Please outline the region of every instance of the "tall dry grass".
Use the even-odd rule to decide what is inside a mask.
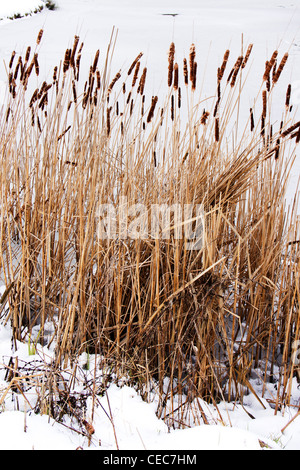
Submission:
[[[13,54],[8,67],[8,98],[1,115],[1,186],[0,264],[6,290],[2,298],[2,319],[11,322],[14,341],[21,340],[39,324],[39,340],[47,344],[56,344],[56,365],[63,364],[85,351],[103,355],[117,373],[127,375],[143,390],[151,378],[155,380],[162,398],[160,412],[164,417],[166,399],[185,392],[188,403],[198,396],[216,402],[220,399],[242,399],[247,390],[254,391],[250,380],[255,373],[266,389],[270,382],[278,380],[278,393],[273,406],[289,401],[292,379],[298,370],[291,359],[293,342],[299,338],[299,228],[297,224],[297,202],[287,211],[285,195],[300,133],[300,123],[293,120],[288,86],[280,124],[269,120],[272,96],[288,56],[280,58],[276,50],[260,74],[259,93],[243,130],[238,119],[251,45],[237,59],[227,50],[216,74],[216,92],[213,99],[202,101],[198,91],[196,46],[192,44],[188,58],[177,58],[174,43],[170,48],[167,67],[168,96],[148,96],[147,91],[147,72],[141,52],[129,69],[111,76],[111,62],[116,40],[113,34],[105,57],[98,50],[86,76],[82,78],[81,64],[82,44],[77,36],[61,62],[54,68],[51,82],[43,82],[33,91],[32,87],[39,73],[40,32],[35,48],[28,48],[24,57]],[[114,239],[99,239],[99,206],[113,203],[119,224],[118,212],[126,200],[127,205],[142,204],[150,211],[153,204],[201,205],[204,211],[202,245],[196,250],[188,250],[188,239],[176,235],[183,226],[172,214],[169,236],[131,238],[120,230]],[[54,331],[49,337],[49,323]]]

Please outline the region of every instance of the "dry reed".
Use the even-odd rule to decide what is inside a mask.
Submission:
[[[29,92],[30,74],[25,68],[26,87],[18,71],[29,61],[29,53],[15,65],[13,52],[9,64],[9,90],[7,106],[1,116],[1,173],[0,263],[6,291],[2,297],[2,317],[12,324],[14,340],[22,340],[39,324],[39,341],[56,344],[56,366],[74,360],[83,351],[101,353],[119,375],[128,374],[143,393],[150,379],[157,383],[161,398],[158,415],[166,416],[165,403],[177,394],[187,394],[187,403],[200,397],[216,403],[220,399],[242,399],[246,389],[251,390],[251,375],[257,371],[264,388],[271,381],[279,381],[275,407],[289,401],[291,381],[298,370],[291,360],[292,342],[299,338],[299,269],[300,257],[296,226],[296,202],[287,218],[284,198],[288,175],[292,168],[295,146],[299,141],[300,125],[288,119],[279,126],[268,121],[272,92],[263,91],[262,129],[254,127],[254,106],[250,111],[250,136],[246,134],[229,148],[227,130],[240,99],[241,88],[237,84],[237,76],[248,61],[253,45],[235,61],[228,78],[229,87],[221,82],[230,57],[227,49],[217,74],[218,86],[209,111],[200,109],[202,99],[192,105],[182,98],[178,82],[178,63],[174,63],[174,43],[169,52],[166,83],[175,88],[161,107],[161,97],[144,94],[147,68],[143,68],[136,94],[133,89],[138,79],[142,53],[136,57],[124,78],[121,71],[109,80],[110,58],[103,63],[98,50],[87,74],[84,90],[80,90],[79,73],[82,48],[76,35],[72,49],[68,48],[60,66],[56,66],[52,84],[45,83]],[[170,207],[170,221],[158,237],[145,236],[141,224],[143,213],[139,214],[140,237],[132,237],[134,212],[141,204],[148,211],[156,204]],[[186,225],[175,217],[175,204],[183,210],[187,205],[203,207],[202,242],[197,249],[189,250]],[[188,61],[182,61],[185,87],[196,88],[196,47],[192,44]],[[100,238],[101,215],[98,208],[115,211],[110,223],[120,229],[110,237]],[[268,80],[276,59],[276,53],[266,65],[261,85]],[[185,108],[189,109],[188,126],[182,128],[178,118]],[[277,83],[287,59],[285,54],[273,78],[273,86]],[[200,218],[191,211],[188,225],[193,233]],[[39,76],[38,52],[29,64]],[[126,81],[133,71],[134,75],[126,95]],[[53,336],[47,336],[46,326],[53,324]],[[165,389],[165,378],[170,378],[169,389]],[[286,106],[290,105],[290,92],[286,99]]]

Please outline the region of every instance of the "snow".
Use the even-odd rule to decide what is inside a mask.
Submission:
[[[228,47],[236,57],[239,53],[242,39],[244,44],[254,43],[254,50],[246,97],[246,109],[250,107],[259,89],[257,78],[263,69],[265,61],[277,47],[281,55],[288,50],[290,59],[281,79],[283,84],[292,83],[292,102],[297,116],[300,99],[300,0],[184,0],[56,0],[57,11],[48,10],[13,21],[7,18],[13,15],[31,13],[44,3],[39,0],[0,0],[0,51],[0,104],[4,99],[4,91],[7,78],[4,62],[8,63],[12,50],[22,54],[28,45],[34,44],[39,30],[45,29],[39,55],[41,80],[49,75],[77,33],[84,42],[86,53],[81,66],[86,68],[98,47],[104,56],[113,26],[118,29],[118,39],[113,62],[116,71],[129,65],[139,52],[143,51],[151,72],[148,93],[164,92],[166,85],[166,57],[170,42],[174,40],[179,58],[187,54],[191,42],[195,42],[205,78],[204,83],[208,95],[216,83],[209,72],[215,73]],[[76,425],[71,422],[58,423],[46,415],[36,414],[30,409],[29,402],[33,409],[37,400],[36,391],[25,395],[7,389],[8,384],[5,380],[6,366],[11,355],[29,365],[35,361],[50,362],[54,351],[40,348],[36,355],[28,355],[28,344],[19,344],[16,351],[12,350],[10,326],[0,324],[0,449],[73,449],[77,448],[107,450],[121,449],[144,450],[259,449],[263,448],[282,449],[300,449],[300,416],[295,418],[300,402],[300,393],[296,382],[293,389],[294,406],[283,408],[275,413],[269,401],[263,399],[261,404],[252,393],[246,396],[244,405],[223,403],[218,405],[218,412],[213,406],[203,402],[203,408],[211,425],[200,424],[184,429],[173,429],[156,416],[156,398],[144,402],[134,389],[125,384],[112,383],[103,396],[98,396],[93,418],[94,433],[89,444],[87,437],[71,429]],[[274,97],[273,108],[280,122],[286,88],[281,88]],[[300,171],[300,161],[298,155],[290,183],[290,195],[294,194]],[[87,372],[92,378],[96,365],[90,357],[91,366]]]

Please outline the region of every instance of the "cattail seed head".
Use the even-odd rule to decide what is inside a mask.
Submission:
[[[206,112],[204,108],[200,121],[201,124],[205,125],[210,114],[207,110]]]
[[[218,68],[218,81],[220,82],[222,79],[227,65],[230,53],[230,51],[228,50],[226,50],[223,58],[223,62],[220,68]]]
[[[110,94],[116,82],[120,79],[121,75],[121,74],[122,73],[118,72],[110,84],[108,88],[108,94]]]
[[[35,53],[34,56],[33,60],[34,62],[35,71],[37,76],[39,76],[39,70],[38,55],[39,54]]]
[[[174,90],[178,90],[178,86],[179,76],[178,78],[179,72],[178,67],[178,63],[175,63],[174,66],[174,82],[173,87],[174,85]]]
[[[263,109],[262,114],[264,118],[266,118],[267,106],[267,91],[265,90],[263,90],[262,95],[263,105]]]
[[[145,67],[143,70],[143,72],[140,79],[137,92],[138,93],[141,95],[143,95],[144,91],[146,76],[147,72],[147,68]]]
[[[13,63],[16,53],[14,50],[11,55],[10,61],[9,64],[9,69],[11,69],[13,64]]]
[[[183,61],[183,65],[184,81],[185,85],[188,85],[188,73],[187,60],[185,57]]]
[[[197,62],[194,62],[193,65],[193,70],[191,76],[192,86],[192,90],[195,91],[196,87],[197,68]]]
[[[96,71],[97,66],[99,58],[100,50],[99,52],[99,48],[96,52],[92,68],[92,72],[95,73]]]
[[[158,97],[156,96],[154,97],[152,97],[152,101],[151,105],[147,118],[147,123],[151,122],[151,121],[153,117],[155,108],[158,101]]]
[[[194,66],[195,59],[196,53],[195,45],[193,42],[190,47],[189,59],[190,73],[190,81],[193,82]]]
[[[38,45],[40,44],[43,34],[44,30],[43,32],[43,29],[41,29],[38,34],[36,42],[37,46]]]
[[[219,118],[215,118],[215,138],[216,142],[219,142],[220,135],[219,134]]]
[[[291,89],[291,84],[289,84],[287,88],[286,94],[286,98],[285,105],[288,109],[290,105]]]
[[[134,87],[138,78],[138,75],[140,67],[140,61],[137,61],[135,68],[134,74],[132,82],[132,87]]]
[[[137,62],[138,62],[143,55],[143,54],[144,53],[140,52],[131,65],[128,71],[128,75],[130,75],[135,67]]]
[[[237,60],[233,69],[233,73],[232,74],[230,86],[233,87],[234,87],[238,73],[242,64],[243,60],[243,56],[239,56]]]
[[[274,85],[275,84],[276,84],[279,79],[280,76],[287,61],[288,57],[288,53],[285,53],[276,71],[275,75],[274,75],[272,80]]]
[[[249,44],[249,45],[242,63],[241,68],[244,69],[249,59],[253,46],[253,44]]]
[[[250,108],[250,128],[251,132],[253,132],[255,127],[254,121],[253,108]]]

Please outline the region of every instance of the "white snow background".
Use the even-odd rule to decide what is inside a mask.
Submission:
[[[44,10],[37,14],[30,14],[45,2],[41,0],[0,0],[0,104],[4,97],[4,90],[7,79],[5,66],[14,50],[21,55],[29,45],[34,44],[39,30],[45,29],[39,53],[40,81],[52,74],[53,67],[63,56],[66,48],[71,46],[75,33],[84,41],[86,66],[90,63],[97,49],[105,54],[113,26],[119,31],[113,62],[116,71],[128,67],[140,51],[144,52],[150,74],[147,85],[149,93],[158,94],[166,89],[167,52],[171,41],[175,42],[177,56],[185,57],[192,42],[196,44],[198,63],[203,72],[205,93],[210,94],[210,85],[215,88],[215,74],[226,49],[230,48],[235,57],[240,53],[242,40],[244,47],[253,42],[252,64],[245,93],[246,109],[250,108],[259,88],[257,76],[261,76],[265,62],[277,47],[281,56],[288,50],[290,58],[280,80],[282,86],[273,100],[273,112],[280,123],[287,83],[292,83],[292,103],[296,113],[300,100],[300,0],[89,0],[54,0],[58,8],[54,11]],[[252,450],[264,448],[281,449],[300,449],[300,418],[297,414],[300,403],[300,391],[295,380],[293,387],[293,405],[275,413],[266,398],[259,402],[253,394],[246,395],[244,405],[221,403],[218,412],[214,407],[203,402],[202,406],[210,425],[193,426],[189,429],[177,430],[171,429],[155,416],[156,402],[145,403],[133,389],[127,386],[111,385],[104,396],[99,398],[93,421],[95,431],[89,446],[87,438],[71,430],[71,423],[62,424],[28,410],[35,403],[36,395],[26,395],[29,403],[21,396],[9,393],[4,397],[7,386],[3,364],[12,356],[18,356],[18,361],[50,361],[53,351],[39,347],[36,355],[28,355],[28,345],[19,343],[16,351],[12,351],[10,326],[0,325],[0,449],[95,449],[102,450],[127,449],[188,450],[231,449]],[[300,171],[300,159],[297,155],[287,197],[294,195]],[[96,364],[91,356],[88,373],[92,378]],[[24,18],[12,20],[8,18],[18,13]],[[254,384],[259,392],[260,381]]]

